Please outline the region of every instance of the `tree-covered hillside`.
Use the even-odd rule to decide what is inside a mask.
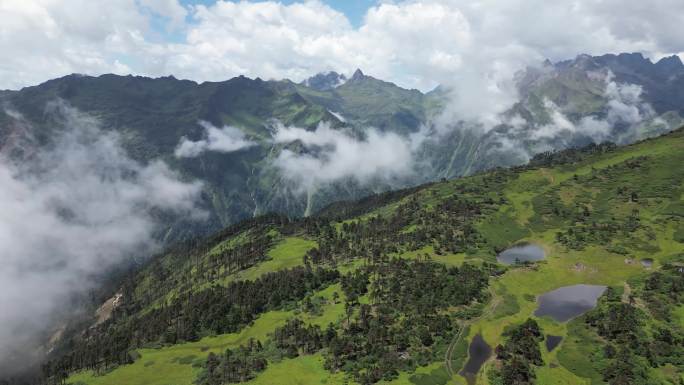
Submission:
[[[684,327],[684,129],[624,147],[606,144],[537,155],[528,165],[423,185],[417,188],[329,206],[321,215],[296,220],[277,215],[262,216],[233,225],[213,236],[179,244],[126,275],[114,292],[107,312],[68,326],[44,370],[48,383],[91,384],[450,384],[680,384],[684,379],[683,345]],[[606,288],[596,305],[586,301],[561,303],[560,311],[582,310],[564,319],[538,312],[546,293],[575,284]],[[529,242],[543,249],[544,260],[501,264],[496,257],[504,249]]]

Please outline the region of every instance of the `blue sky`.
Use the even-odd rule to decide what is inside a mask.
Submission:
[[[378,0],[322,0],[322,2],[339,11],[343,12],[351,22],[353,26],[357,27],[361,25],[364,16],[368,8],[378,3]],[[186,5],[197,4],[201,4],[210,5],[216,2],[216,0],[181,0],[181,3]],[[291,0],[280,0],[284,4],[290,4],[303,1]],[[258,1],[250,1],[254,3]]]

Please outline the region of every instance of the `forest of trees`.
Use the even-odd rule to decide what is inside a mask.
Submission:
[[[536,321],[532,319],[528,319],[523,323],[513,327],[504,332],[505,342],[497,346],[495,350],[497,358],[501,363],[501,368],[498,370],[490,370],[488,373],[491,385],[523,385],[534,384],[536,377],[534,367],[543,365],[544,364],[539,346],[544,339],[542,331]]]
[[[505,199],[496,187],[513,177],[511,171],[501,170],[485,176],[476,183],[459,185],[451,196],[442,198],[438,203],[431,207],[424,206],[415,195],[404,200],[388,216],[371,216],[362,221],[347,221],[337,228],[328,221],[322,220],[307,223],[307,231],[318,241],[318,247],[308,252],[304,262],[313,264],[328,263],[334,265],[340,262],[358,258],[373,259],[403,251],[413,251],[430,245],[438,255],[450,253],[473,252],[481,248],[493,254],[493,247],[487,243],[475,227],[475,223],[487,214],[495,212]]]
[[[485,268],[479,268],[466,264],[458,268],[447,268],[443,265],[429,261],[409,261],[402,259],[393,259],[373,264],[366,268],[370,281],[368,288],[369,303],[348,302],[348,317],[336,334],[326,331],[326,337],[334,336],[329,342],[325,365],[331,370],[342,370],[353,375],[358,382],[365,384],[395,378],[400,370],[410,370],[433,361],[440,350],[436,345],[445,346],[458,330],[457,317],[461,314],[457,311],[446,312],[450,308],[464,308],[472,304],[484,302],[489,298],[486,289],[490,272]],[[359,289],[345,288],[345,293]]]
[[[550,167],[558,165],[581,162],[580,161],[593,154],[599,154],[613,151],[619,147],[616,144],[611,142],[603,142],[601,143],[591,143],[583,147],[577,148],[571,148],[554,151],[547,151],[535,154],[525,167],[529,168],[544,167]]]
[[[585,323],[606,341],[603,347],[603,358],[608,361],[602,372],[605,381],[612,385],[644,385],[653,383],[653,379],[649,374],[649,368],[654,368],[669,364],[681,367],[684,363],[684,331],[672,316],[673,309],[684,302],[684,268],[679,265],[666,264],[661,270],[651,273],[644,282],[639,297],[631,295],[626,303],[618,292],[610,287],[602,298],[598,307],[585,316]],[[638,303],[646,304],[646,309],[641,308]]]
[[[308,324],[297,318],[291,319],[283,326],[276,329],[267,344],[271,344],[280,352],[280,356],[288,358],[323,352],[326,368],[334,372],[341,370],[352,375],[355,380],[362,384],[370,384],[383,380],[395,379],[400,370],[411,370],[434,361],[441,350],[436,345],[445,346],[458,331],[457,317],[462,313],[446,309],[464,309],[470,305],[485,302],[488,298],[487,288],[490,269],[465,264],[459,268],[451,267],[429,261],[408,261],[404,259],[393,258],[375,262],[359,270],[342,276],[341,281],[345,297],[346,318],[338,325],[330,324],[325,328]],[[217,364],[208,361],[205,366],[205,373]]]
[[[195,341],[204,335],[237,332],[266,311],[276,309],[290,302],[301,300],[308,294],[337,281],[339,277],[338,271],[327,269],[309,269],[299,267],[266,274],[253,281],[238,281],[225,286],[215,286],[196,292],[183,293],[168,303],[162,302],[159,306],[132,316],[127,306],[117,307],[112,318],[103,324],[86,330],[84,334],[73,339],[68,353],[58,360],[51,361],[44,365],[44,374],[58,383],[70,372],[80,369],[105,370],[109,367],[132,362],[133,358],[129,352],[150,343],[165,343],[172,344],[184,341]]]
[[[260,372],[264,371],[267,367],[267,361],[264,354],[264,349],[262,344],[259,340],[250,339],[247,345],[242,345],[236,349],[226,349],[224,353],[220,355],[210,352],[206,361],[205,367],[196,380],[196,385],[221,385],[233,383],[245,382],[251,380]]]
[[[347,315],[343,326],[336,328],[333,340],[315,341],[311,347],[295,344],[299,353],[327,347],[326,363],[329,369],[349,372],[364,384],[395,376],[398,370],[430,362],[433,343],[447,341],[456,328],[453,316],[444,315],[442,309],[486,301],[488,275],[502,273],[495,265],[486,263],[482,269],[466,264],[459,268],[448,268],[430,261],[408,262],[391,256],[401,252],[431,245],[437,254],[471,251],[481,248],[493,251],[474,227],[474,222],[488,213],[495,212],[504,200],[498,187],[515,175],[511,171],[501,170],[479,177],[476,182],[459,184],[448,197],[441,197],[434,206],[425,206],[414,196],[403,200],[390,215],[372,216],[363,221],[347,221],[338,227],[321,217],[292,220],[274,214],[237,224],[206,240],[185,242],[171,249],[164,263],[158,258],[149,263],[142,271],[126,279],[123,287],[124,305],[116,309],[108,321],[71,338],[62,348],[67,354],[44,365],[44,374],[58,383],[70,372],[81,369],[105,370],[135,360],[134,349],[152,344],[170,344],[196,340],[206,335],[238,331],[262,313],[305,298],[313,291],[340,279],[336,267],[339,262],[360,259],[366,261],[363,268],[341,278],[346,300]],[[315,239],[318,246],[305,254],[303,267],[264,275],[254,281],[235,281],[223,286],[212,284],[267,259],[267,253],[278,234],[300,234]],[[392,198],[391,194],[369,200],[368,208]],[[370,303],[360,303],[361,296],[368,296]],[[295,353],[291,344],[281,347]]]

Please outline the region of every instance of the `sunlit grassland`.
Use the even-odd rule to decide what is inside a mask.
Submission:
[[[647,253],[636,250],[628,250],[637,260],[626,264],[626,257],[608,252],[600,246],[591,246],[579,251],[568,250],[555,243],[555,228],[538,234],[534,233],[519,240],[532,241],[543,246],[548,257],[535,268],[514,268],[492,283],[497,290],[497,294],[508,297],[508,301],[502,301],[503,305],[513,309],[520,308],[515,314],[505,309],[500,309],[472,325],[468,340],[479,332],[492,347],[502,342],[501,334],[507,326],[520,323],[532,315],[537,306],[535,298],[543,293],[560,287],[582,283],[621,286],[630,279],[644,275],[648,271],[638,262],[639,258],[651,258],[655,260],[653,268],[657,268],[659,261],[682,251],[682,244],[675,239],[680,221],[663,221],[659,215],[663,207],[654,199],[638,204],[615,205],[606,194],[614,193],[612,184],[608,182],[604,188],[587,191],[579,186],[561,188],[560,197],[566,205],[572,204],[582,195],[588,193],[601,206],[609,206],[612,213],[623,214],[639,207],[641,219],[656,230],[656,238],[644,242],[657,246],[658,251]],[[608,167],[640,155],[652,157],[672,157],[672,151],[682,151],[682,142],[649,141],[626,149],[621,149],[607,156],[595,156],[574,168],[532,170],[521,174],[514,182],[507,185],[506,190],[508,205],[502,207],[496,216],[488,218],[479,228],[490,239],[494,239],[496,244],[504,244],[516,237],[502,230],[498,225],[513,221],[524,225],[535,215],[531,199],[536,195],[576,175],[588,174],[596,169]],[[562,344],[550,353],[542,346],[546,366],[537,370],[538,384],[579,384],[600,381],[600,376],[591,365],[591,350],[595,348],[587,339],[572,335],[568,336],[568,323],[560,324],[549,318],[537,319],[545,333],[563,336]],[[486,383],[486,365],[479,376],[478,383]]]
[[[286,359],[269,365],[267,369],[254,379],[244,384],[255,385],[294,385],[327,384],[331,385],[342,384],[355,384],[346,380],[343,372],[332,373],[324,368],[324,359],[321,353],[317,354],[302,356],[292,359]]]
[[[509,206],[502,206],[499,211],[489,216],[478,224],[477,228],[490,244],[497,248],[502,249],[513,244],[530,235],[530,231],[524,226],[520,224],[519,218],[514,210]]]
[[[315,297],[323,297],[327,302],[323,307],[320,315],[308,317],[309,316],[300,317],[307,322],[311,324],[320,326],[321,328],[325,328],[328,324],[337,322],[343,318],[345,314],[344,300],[345,296],[339,283],[328,287],[316,293]],[[334,301],[334,293],[337,293],[338,297],[337,301]]]
[[[247,269],[237,272],[226,277],[197,287],[198,291],[212,285],[217,284],[225,286],[235,281],[244,280],[253,280],[264,274],[298,266],[303,264],[303,258],[307,251],[317,246],[317,242],[303,238],[291,236],[280,239],[276,245],[268,251],[267,255],[268,259]]]
[[[637,260],[626,264],[626,257],[608,252],[599,246],[591,246],[579,251],[568,250],[555,243],[554,234],[555,230],[552,229],[540,234],[535,234],[522,240],[533,242],[544,247],[547,257],[545,261],[537,264],[535,268],[512,268],[502,277],[492,282],[499,295],[515,296],[519,311],[515,314],[500,316],[501,312],[496,312],[473,325],[468,339],[480,332],[487,342],[493,347],[502,342],[501,334],[507,326],[520,323],[532,315],[537,306],[535,299],[539,295],[559,287],[583,283],[611,286],[621,286],[630,279],[642,276],[648,271]],[[545,333],[563,336],[564,340],[559,347],[549,354],[542,345],[546,365],[537,370],[538,384],[574,384],[591,383],[586,377],[599,381],[598,373],[591,366],[590,350],[595,348],[585,338],[579,339],[574,335],[568,335],[568,324],[560,324],[548,318],[537,319]],[[682,245],[673,239],[675,222],[661,224],[656,217],[653,222],[649,224],[656,228],[657,238],[649,242],[658,246],[659,251],[647,254],[633,251],[637,258],[647,257],[655,259],[654,268],[657,268],[658,261],[682,250]],[[488,367],[484,367],[478,383],[487,383],[485,374]],[[558,354],[562,354],[563,360],[558,359]],[[651,216],[645,215],[645,220]]]
[[[625,265],[623,256],[612,256],[599,249],[588,250],[584,253],[561,253],[547,246],[550,251],[545,262],[538,263],[537,268],[514,268],[494,283],[497,293],[505,291],[506,295],[515,297],[519,311],[514,314],[501,316],[495,312],[472,325],[469,339],[479,332],[492,348],[502,342],[502,334],[507,326],[521,323],[533,314],[537,306],[536,297],[543,293],[559,287],[583,283],[587,284],[620,285],[628,278],[643,271],[641,265]],[[540,372],[540,384],[553,383],[557,382],[542,382],[542,378],[555,378],[564,379],[562,383],[583,383],[576,377],[561,366],[551,367],[559,348],[556,348],[551,354],[545,353],[546,366]],[[549,318],[537,319],[545,333],[567,337],[567,325],[556,322]],[[580,270],[575,267],[579,262],[584,267]],[[541,350],[545,352],[545,346]]]
[[[443,362],[436,362],[423,367],[419,367],[412,373],[401,372],[397,378],[391,381],[381,381],[377,383],[380,385],[430,385],[445,384],[447,383],[454,384],[455,377],[453,380],[447,372]]]
[[[564,335],[564,340],[557,349],[557,358],[559,363],[565,368],[586,382],[593,384],[602,384],[602,376],[594,367],[593,363],[600,354],[600,340],[594,335],[584,328],[580,319],[569,321],[567,328],[569,332]]]
[[[579,360],[571,363],[567,361],[561,361],[558,357],[561,351],[561,346],[557,347],[552,353],[547,352],[542,344],[543,359],[546,365],[536,369],[537,383],[541,385],[551,384],[570,385],[591,384],[593,379],[579,376],[579,374],[596,378],[596,374],[590,366],[591,364],[590,357],[583,355],[586,351],[578,351],[573,354],[578,354],[575,358]],[[575,337],[564,335],[564,342],[569,344],[574,343],[570,340]],[[585,344],[584,347],[593,347]],[[583,371],[584,370],[591,370],[591,372]],[[568,366],[572,371],[567,368],[564,365]]]
[[[523,225],[528,223],[529,219],[534,216],[534,210],[531,204],[531,200],[535,195],[539,193],[539,189],[549,185],[554,181],[549,176],[547,170],[541,169],[528,171],[521,174],[514,180],[507,185],[505,192],[505,196],[509,201],[519,223]]]
[[[281,241],[272,249],[267,253],[270,259],[255,266],[236,274],[236,279],[252,280],[266,273],[291,268],[303,264],[303,257],[307,251],[317,246],[317,242],[299,237],[286,237]]]

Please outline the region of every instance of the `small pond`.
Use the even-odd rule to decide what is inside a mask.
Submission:
[[[538,301],[538,307],[533,314],[538,317],[549,316],[559,322],[565,322],[586,312],[596,306],[597,300],[603,293],[607,287],[604,286],[579,284],[578,285],[562,287],[539,296]]]
[[[529,243],[522,243],[509,248],[498,254],[497,259],[499,262],[508,265],[521,262],[533,262],[545,259],[545,252],[540,246]]]
[[[460,374],[467,379],[468,384],[475,384],[476,380],[476,376],[481,367],[487,360],[490,356],[492,351],[491,347],[485,341],[479,333],[473,339],[469,347],[469,353],[468,360]]]
[[[641,260],[642,267],[643,266],[647,268],[651,268],[653,264],[654,260],[650,258],[645,258]]]
[[[552,351],[557,347],[562,340],[563,336],[547,335],[546,338],[545,342],[547,350],[547,351],[551,352]]]

